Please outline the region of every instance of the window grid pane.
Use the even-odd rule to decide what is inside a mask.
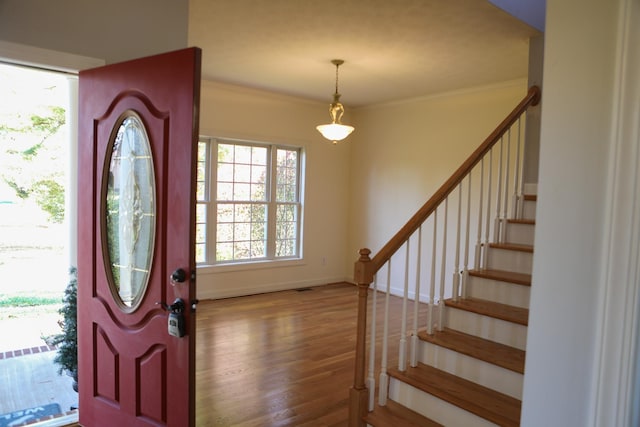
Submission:
[[[215,228],[216,235],[215,262],[226,262],[245,261],[286,257],[291,258],[299,255],[299,214],[301,207],[299,200],[299,164],[300,150],[248,143],[239,143],[219,140],[214,147],[217,151],[216,177]],[[274,190],[273,199],[269,200],[271,190]],[[276,182],[269,184],[271,175]],[[275,216],[270,221],[268,212]]]
[[[217,261],[231,261],[264,258],[266,253],[267,238],[266,234],[267,204],[245,203],[218,203],[217,222],[216,257]]]
[[[292,257],[297,255],[297,252],[298,208],[297,204],[277,204],[276,225],[276,257]]]
[[[198,141],[197,158],[197,167],[196,190],[196,201],[206,201],[208,198],[207,189],[208,175],[208,163],[207,161],[208,143],[203,141]]]
[[[218,144],[217,185],[217,201],[266,201],[267,163],[268,151],[266,147],[258,147],[246,145],[230,144]]]
[[[197,148],[197,165],[196,188],[196,227],[195,250],[195,259],[196,263],[203,263],[207,261],[207,209],[209,198],[208,190],[209,174],[209,169],[208,154],[210,145],[208,141],[199,141]]]
[[[298,181],[298,150],[278,149],[277,150],[276,183],[276,202],[298,202],[298,193],[297,189]]]

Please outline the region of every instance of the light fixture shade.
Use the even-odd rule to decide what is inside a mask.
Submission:
[[[354,130],[354,127],[346,125],[335,123],[320,125],[315,128],[325,137],[325,138],[334,142],[335,143],[344,139]]]
[[[338,67],[344,63],[344,61],[339,59],[335,59],[331,61],[336,67],[336,84],[333,102],[330,104],[329,111],[332,121],[330,124],[320,125],[315,128],[327,139],[331,140],[334,144],[344,139],[353,132],[354,127],[341,124],[341,118],[344,112],[344,108],[340,101],[340,95],[338,91]]]

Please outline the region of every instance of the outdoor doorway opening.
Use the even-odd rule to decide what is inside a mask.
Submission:
[[[18,425],[51,416],[61,417],[77,407],[78,397],[72,387],[73,379],[60,363],[54,361],[58,353],[53,337],[63,333],[63,317],[60,312],[69,282],[75,236],[71,231],[75,224],[71,206],[73,160],[72,127],[76,127],[71,107],[77,102],[71,97],[77,76],[0,63],[0,190],[0,277],[4,277],[0,284],[0,427]]]

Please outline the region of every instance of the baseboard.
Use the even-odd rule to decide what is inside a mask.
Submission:
[[[197,291],[197,297],[199,300],[214,299],[220,299],[244,296],[289,290],[293,290],[301,288],[321,286],[333,283],[350,282],[350,280],[344,277],[329,277],[327,278],[289,282],[277,283],[272,283],[249,286],[241,288],[233,288],[219,289],[200,287]]]
[[[404,295],[404,290],[403,288],[391,286],[390,293],[391,295],[402,298]],[[422,291],[419,295],[419,301],[422,303],[429,303],[430,299],[428,293],[422,293]],[[415,290],[409,290],[407,296],[408,294],[408,299],[413,301],[415,298]],[[382,292],[386,292],[386,284],[380,284],[378,287],[378,291]]]

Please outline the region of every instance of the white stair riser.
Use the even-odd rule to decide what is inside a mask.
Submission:
[[[455,330],[503,344],[523,350],[526,349],[527,328],[526,326],[459,309],[452,307],[446,307],[445,312],[445,325],[450,328]]]
[[[523,219],[535,219],[536,215],[536,207],[537,203],[538,202],[534,201],[525,200],[523,206]]]
[[[394,378],[390,378],[389,393],[389,398],[399,403],[420,414],[446,426],[463,426],[486,427],[492,427],[496,425],[483,418],[477,416],[471,413],[412,386],[402,382]]]
[[[419,361],[478,384],[500,392],[521,400],[522,396],[523,375],[515,372],[495,365],[437,345],[429,342],[421,341],[420,346]]]
[[[530,286],[516,284],[469,275],[466,288],[467,292],[466,296],[474,298],[482,299],[519,307],[528,308],[530,300]]]
[[[534,224],[514,223],[507,222],[505,240],[507,243],[529,245],[534,245],[534,236],[535,228]]]
[[[514,272],[526,274],[531,274],[532,270],[532,263],[533,253],[491,247],[488,251],[488,258],[487,268]]]

